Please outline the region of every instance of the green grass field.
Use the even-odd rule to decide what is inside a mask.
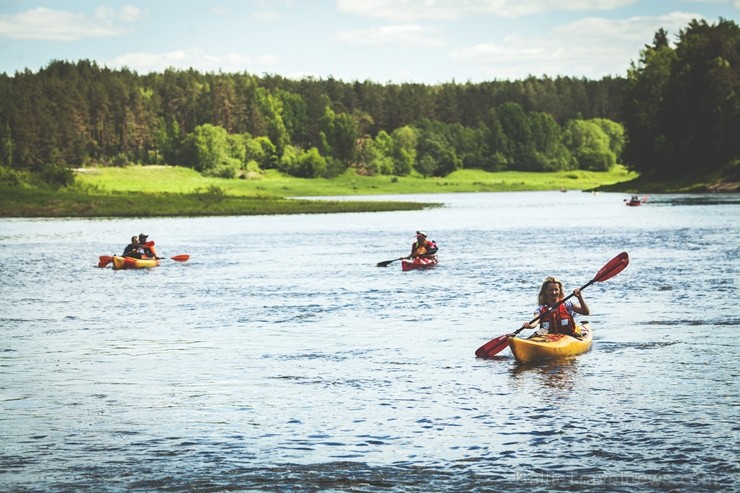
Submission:
[[[622,167],[603,173],[580,171],[549,173],[503,172],[495,173],[473,170],[461,170],[443,178],[371,176],[359,176],[351,172],[332,179],[303,179],[286,176],[272,170],[251,179],[225,179],[204,177],[192,169],[168,166],[133,166],[124,168],[87,168],[77,171],[75,185],[68,189],[52,190],[21,186],[0,188],[0,217],[119,217],[249,215],[388,211],[393,210],[417,210],[438,205],[434,203],[419,203],[403,201],[386,201],[298,200],[290,197],[302,197],[424,193],[485,192],[545,190],[586,190],[630,180],[635,178]]]
[[[458,192],[556,190],[589,190],[596,187],[632,180],[636,176],[620,165],[609,172],[574,171],[551,173],[519,172],[503,172],[493,173],[477,170],[459,170],[443,178],[371,176],[359,176],[351,172],[332,179],[305,179],[290,177],[271,170],[253,179],[225,179],[204,177],[192,169],[166,166],[133,166],[125,168],[102,168],[86,169],[77,174],[78,181],[102,192],[131,192],[188,194],[200,192],[216,187],[228,196],[259,197],[329,196]]]

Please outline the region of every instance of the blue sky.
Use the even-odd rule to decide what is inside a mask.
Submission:
[[[245,72],[256,75],[273,74],[296,79],[310,76],[354,81],[438,83],[514,79],[536,76],[571,76],[595,79],[610,75],[622,75],[661,26],[669,32],[672,40],[694,17],[714,23],[721,17],[739,22],[740,0],[212,0],[205,2],[186,0],[120,0],[62,1],[0,0],[0,72],[10,74],[27,69],[35,72],[53,60],[89,59],[109,68],[127,67],[141,74],[173,68],[193,68],[205,72]]]

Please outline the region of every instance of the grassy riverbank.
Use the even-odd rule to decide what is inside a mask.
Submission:
[[[218,188],[229,196],[258,197],[340,196],[357,195],[474,192],[528,191],[537,190],[589,190],[596,187],[627,181],[636,176],[620,166],[609,172],[574,171],[550,173],[522,172],[503,172],[493,173],[477,170],[460,170],[442,178],[371,176],[359,176],[352,172],[330,179],[305,179],[290,177],[271,170],[250,179],[225,179],[205,177],[188,168],[162,166],[135,166],[124,168],[101,168],[91,169],[78,173],[78,181],[100,191],[119,192],[172,193],[180,194]]]
[[[12,188],[0,190],[0,217],[126,217],[183,216],[255,215],[356,212],[374,212],[396,210],[420,210],[437,204],[394,201],[337,201],[297,200],[278,197],[261,197],[227,196],[217,191],[201,191],[187,194],[165,193],[120,192],[104,193],[69,190],[55,191]]]
[[[333,179],[304,179],[289,177],[270,170],[251,179],[225,179],[204,177],[191,169],[166,166],[133,166],[125,168],[88,168],[78,171],[75,186],[60,190],[45,190],[27,187],[6,187],[0,190],[0,217],[123,217],[292,214],[305,213],[370,212],[394,210],[420,210],[437,204],[400,201],[386,201],[302,200],[289,197],[369,195],[396,195],[419,193],[495,192],[537,190],[586,190],[629,180],[635,177],[620,166],[607,173],[579,171],[551,173],[508,172],[492,173],[475,170],[461,170],[443,178],[364,176],[349,173]]]

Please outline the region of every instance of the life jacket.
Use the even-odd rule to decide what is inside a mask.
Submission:
[[[420,256],[427,254],[431,255],[437,252],[438,250],[435,242],[431,240],[426,240],[424,243],[416,242],[413,245],[413,255]]]
[[[559,333],[571,335],[580,335],[576,329],[576,324],[574,319],[567,309],[564,303],[562,303],[556,308],[548,312],[549,308],[548,306],[544,305],[539,308],[539,312],[541,316],[540,323],[541,327],[548,330],[549,333]]]
[[[154,241],[150,241],[140,245],[141,250],[143,254],[143,256],[151,258],[156,258],[157,254],[154,245]]]

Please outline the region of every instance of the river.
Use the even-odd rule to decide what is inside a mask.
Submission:
[[[421,195],[399,198],[444,204],[424,211],[288,216],[105,219],[0,219],[0,491],[422,491],[738,491],[738,330],[740,326],[740,197],[733,195],[654,195],[641,207],[625,207],[623,194],[592,194],[571,191]],[[492,359],[475,359],[474,350],[491,338],[514,330],[531,317],[540,283],[548,274],[562,278],[568,292],[589,282],[606,262],[626,250],[631,264],[618,275],[584,290],[595,335],[592,351],[575,358],[518,366],[508,349]],[[96,267],[98,256],[121,252],[132,234],[147,233],[166,260],[151,270],[121,271]],[[439,266],[427,271],[402,272],[398,261],[382,269],[376,263],[406,255],[418,228],[439,244]],[[188,262],[170,261],[169,256],[190,254]]]

